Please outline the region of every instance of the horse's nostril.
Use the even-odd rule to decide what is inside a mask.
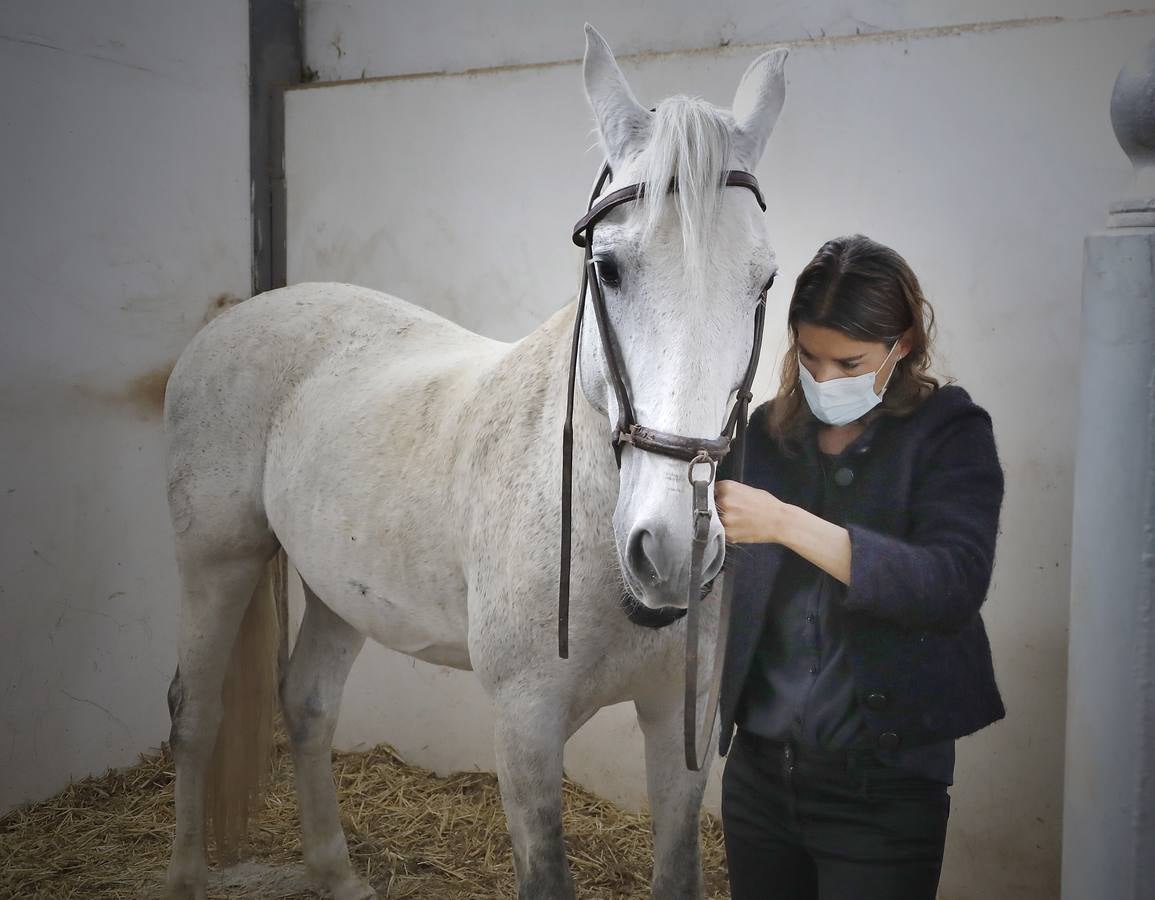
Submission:
[[[652,550],[654,537],[646,528],[637,528],[631,535],[629,540],[627,556],[629,564],[636,577],[646,584],[656,584],[659,579],[658,570],[648,550]]]

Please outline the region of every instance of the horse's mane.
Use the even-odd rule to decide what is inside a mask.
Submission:
[[[679,213],[686,274],[691,288],[696,291],[707,285],[706,271],[711,249],[710,241],[721,199],[721,175],[729,168],[732,148],[731,130],[734,125],[730,114],[701,99],[679,95],[665,99],[656,108],[647,149],[644,181],[646,186],[639,213],[644,219],[642,235],[643,243],[649,240],[668,202],[675,201]],[[679,190],[674,194],[666,193],[671,178],[676,178]]]

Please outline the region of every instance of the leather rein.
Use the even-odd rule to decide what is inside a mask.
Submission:
[[[690,771],[699,771],[704,764],[716,717],[729,623],[734,582],[732,571],[724,577],[713,668],[702,730],[697,721],[699,617],[701,603],[705,601],[699,586],[710,521],[708,492],[722,458],[732,452],[731,471],[741,480],[744,468],[744,440],[748,408],[762,340],[766,295],[774,276],[761,290],[756,307],[753,345],[748,365],[721,435],[714,438],[689,437],[648,428],[638,423],[623,379],[621,358],[610,327],[596,261],[592,256],[593,229],[611,209],[644,197],[644,183],[632,184],[597,200],[612,171],[606,162],[593,189],[586,214],[573,226],[572,241],[584,250],[584,263],[575,319],[568,379],[566,418],[563,430],[562,469],[561,558],[558,613],[558,650],[560,658],[567,659],[571,555],[573,420],[574,391],[584,309],[587,291],[592,298],[603,349],[618,407],[618,419],[610,442],[620,471],[622,445],[687,461],[687,477],[693,488],[693,533],[690,577],[686,610],[644,610],[648,618],[630,619],[656,628],[687,616],[685,663],[684,720],[685,762]],[[754,175],[734,169],[725,173],[723,185],[743,187],[753,192],[762,211],[767,207]],[[702,464],[709,468],[707,477],[695,477],[695,469]],[[670,183],[669,192],[677,191],[676,183]]]

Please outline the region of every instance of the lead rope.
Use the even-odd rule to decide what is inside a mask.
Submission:
[[[687,769],[699,772],[705,763],[717,713],[724,662],[727,649],[736,568],[733,564],[723,567],[723,580],[713,664],[704,720],[700,729],[697,720],[698,676],[699,608],[705,598],[688,597],[685,665],[684,706],[684,750]],[[745,439],[748,405],[752,398],[751,388],[760,353],[767,293],[773,278],[763,289],[755,316],[755,341],[750,361],[724,433],[733,425],[734,433],[730,446],[732,480],[744,481]],[[694,468],[702,459],[702,452],[690,463],[687,474],[694,488],[693,510],[694,532],[691,562],[691,586],[699,582],[709,520],[706,490],[717,473],[712,465],[709,480],[694,480]]]
[[[732,565],[729,571],[724,571],[713,663],[704,719],[700,727],[697,719],[700,605],[707,599],[691,595],[688,602],[685,659],[684,707],[684,745],[686,766],[691,771],[700,771],[708,757],[720,696],[721,677],[727,647],[730,616],[735,578]],[[693,533],[690,579],[691,590],[700,583],[702,562],[707,540],[710,518],[707,491],[716,474],[716,464],[703,450],[688,464],[688,478],[693,486]],[[752,395],[745,385],[739,392],[736,404],[735,433],[731,448],[733,477],[741,481],[744,476],[744,440],[747,417],[746,409]],[[709,478],[694,479],[695,465],[710,463]]]

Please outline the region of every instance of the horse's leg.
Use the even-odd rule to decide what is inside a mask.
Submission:
[[[204,853],[206,773],[213,751],[223,710],[221,695],[222,685],[240,625],[271,552],[276,545],[256,547],[248,554],[214,557],[207,554],[178,553],[182,586],[177,671],[169,687],[168,700],[172,723],[170,741],[175,767],[175,806],[176,832],[167,878],[167,895],[175,900],[203,900],[206,895],[207,867]]]
[[[337,722],[342,693],[349,671],[364,642],[364,636],[329,609],[305,586],[306,610],[281,687],[282,708],[291,744],[302,827],[305,864],[311,877],[336,900],[366,900],[377,896],[367,882],[354,873],[340,821],[331,762],[331,742]]]
[[[704,894],[700,847],[700,806],[713,755],[712,744],[705,764],[699,772],[688,771],[684,760],[683,704],[680,692],[666,690],[657,695],[635,699],[638,721],[644,736],[648,794],[651,813],[654,842],[654,866],[651,889],[654,900],[699,900]]]
[[[565,727],[562,705],[548,702],[549,692],[533,688],[509,691],[496,697],[497,714],[495,745],[500,792],[513,845],[519,900],[568,900],[576,895],[566,858],[562,822],[562,770]]]

